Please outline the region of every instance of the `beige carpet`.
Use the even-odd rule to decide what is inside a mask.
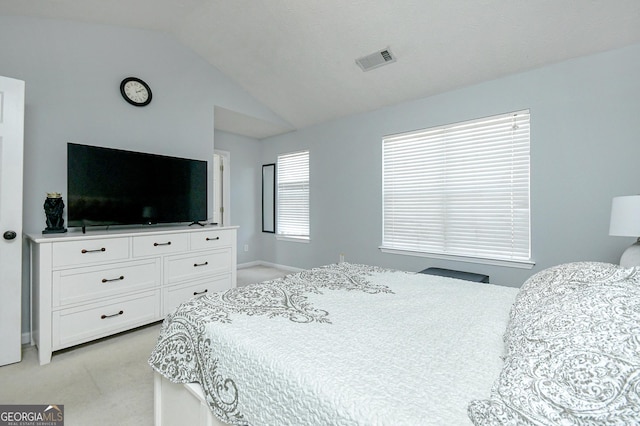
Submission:
[[[59,352],[54,353],[51,363],[43,366],[38,364],[36,347],[28,346],[23,348],[23,360],[19,363],[0,367],[0,404],[64,404],[65,425],[153,425],[153,372],[146,362],[159,333],[160,322],[152,325]]]
[[[146,362],[159,334],[160,322],[124,333],[54,353],[51,363],[43,366],[38,365],[36,348],[32,346],[23,346],[23,360],[19,363],[0,367],[0,404],[64,404],[65,426],[119,425],[153,426],[153,372]],[[283,276],[288,272],[260,265],[238,270],[238,286]]]
[[[237,276],[237,285],[238,287],[267,280],[278,278],[293,272],[267,266],[254,266],[248,268],[238,269]]]

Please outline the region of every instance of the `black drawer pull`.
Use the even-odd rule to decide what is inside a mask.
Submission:
[[[206,240],[207,241],[215,241],[220,239],[220,237],[216,237],[212,238],[207,237]]]
[[[166,246],[171,245],[171,241],[167,241],[169,242],[161,243],[154,243],[154,246]]]
[[[205,291],[198,292],[194,292],[193,295],[195,296],[207,293],[208,291],[208,289],[203,290]]]
[[[101,319],[104,319],[118,316],[123,314],[125,312],[122,310],[118,312],[118,313],[110,315],[104,315],[104,313],[101,317]]]
[[[103,248],[91,250],[83,249],[81,251],[82,254],[98,252],[105,252],[106,250],[107,249],[103,247]]]
[[[116,281],[124,280],[124,276],[120,276],[120,277],[112,279],[108,279],[104,278],[102,279],[102,283],[104,283]]]
[[[203,263],[198,264],[196,263],[195,262],[193,266],[195,267],[204,266],[208,265],[208,261],[207,261]]]

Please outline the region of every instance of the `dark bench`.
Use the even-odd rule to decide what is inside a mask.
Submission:
[[[464,280],[475,282],[485,283],[489,283],[489,276],[482,274],[459,271],[441,268],[430,267],[419,272],[419,273],[431,275],[441,276]]]

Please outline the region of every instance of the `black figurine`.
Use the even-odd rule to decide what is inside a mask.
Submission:
[[[54,233],[63,233],[68,231],[64,226],[63,211],[64,207],[64,203],[60,193],[53,193],[48,193],[44,203],[44,207],[46,218],[46,222],[47,228],[43,230],[43,234]]]

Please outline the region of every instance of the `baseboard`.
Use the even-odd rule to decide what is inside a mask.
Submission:
[[[240,263],[242,264],[237,264],[237,269],[243,269],[256,266],[260,266],[263,264],[259,261],[250,261],[252,262]]]
[[[21,344],[24,345],[30,345],[32,344],[31,339],[31,333],[29,332],[23,332],[21,335]]]
[[[257,261],[253,261],[240,264],[236,265],[238,269],[242,269],[257,266],[264,266],[271,267],[288,271],[293,272],[299,272],[305,270],[303,269],[269,262],[259,260]]]

